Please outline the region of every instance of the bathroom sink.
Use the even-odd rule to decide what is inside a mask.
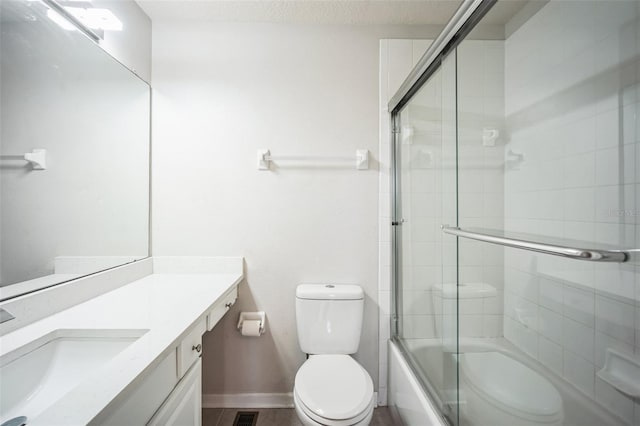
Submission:
[[[149,330],[66,330],[60,329],[52,332],[30,343],[0,357],[0,425],[22,415],[32,419],[54,404],[79,384],[91,373],[109,361]]]

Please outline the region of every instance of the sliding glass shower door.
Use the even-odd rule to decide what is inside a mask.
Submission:
[[[395,137],[396,184],[395,227],[398,285],[396,295],[396,304],[398,308],[397,330],[407,354],[417,367],[416,371],[440,408],[453,422],[457,422],[457,368],[455,359],[457,352],[457,258],[455,238],[440,232],[441,223],[457,224],[456,195],[456,63],[455,54],[443,59],[439,68],[394,119]]]
[[[448,423],[467,426],[568,425],[640,425],[640,259],[639,255],[640,167],[640,1],[487,1],[465,5],[467,13],[458,13],[461,25],[449,25],[453,37],[439,37],[440,50],[428,50],[420,78],[414,78],[390,107],[395,131],[394,279],[395,309],[394,339]]]

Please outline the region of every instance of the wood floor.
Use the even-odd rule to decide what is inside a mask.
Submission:
[[[220,408],[204,408],[202,418],[202,426],[232,426],[236,415],[237,411],[259,411],[257,422],[257,426],[302,426],[302,424],[298,419],[294,409],[236,409],[228,408],[224,409]],[[397,423],[394,423],[388,407],[379,407],[374,410],[374,414],[370,426],[401,426]]]

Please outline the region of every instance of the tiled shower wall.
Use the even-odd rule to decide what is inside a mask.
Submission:
[[[459,226],[463,228],[479,228],[502,229],[504,222],[504,54],[504,42],[500,40],[465,40],[457,47],[458,169],[458,214]],[[458,265],[459,269],[458,309],[460,337],[500,337],[503,333],[503,316],[504,264],[503,251],[500,247],[467,239],[459,239]]]
[[[462,338],[502,337],[503,299],[503,252],[493,246],[466,240],[460,240],[458,257],[453,237],[443,239],[441,224],[455,225],[457,213],[462,227],[503,228],[503,146],[498,139],[491,146],[483,144],[483,132],[487,129],[502,132],[504,125],[504,45],[502,41],[479,41],[464,41],[457,51],[458,73],[454,72],[456,57],[451,55],[406,107],[401,116],[401,201],[403,212],[402,241],[402,336],[406,339],[452,338],[458,330]],[[457,278],[461,285],[457,292],[455,286]],[[456,187],[456,161],[459,173]],[[456,151],[456,122],[458,142]]]
[[[403,337],[411,339],[442,338],[443,316],[448,314],[455,323],[455,299],[445,298],[442,283],[456,283],[455,259],[442,243],[441,225],[444,217],[455,217],[455,199],[447,198],[444,190],[453,187],[443,179],[451,179],[451,173],[442,173],[445,166],[450,171],[455,171],[455,158],[443,157],[442,138],[450,133],[442,130],[441,116],[434,111],[455,104],[450,79],[456,77],[449,66],[439,83],[427,85],[408,109],[402,129],[403,184],[404,216],[407,221],[403,226]],[[460,176],[460,184],[465,196],[460,206],[462,221],[469,226],[503,227],[503,145],[482,146],[482,133],[485,128],[504,130],[504,43],[500,41],[467,41],[460,48],[459,59],[467,71],[459,74],[460,142],[460,161],[467,168]],[[379,297],[381,309],[380,324],[380,377],[385,377],[387,367],[386,344],[390,335],[391,267],[390,154],[389,125],[387,103],[429,45],[429,40],[383,40],[381,44],[380,213],[380,246]],[[460,304],[460,330],[463,337],[502,337],[503,287],[503,251],[470,242],[463,242],[460,249],[460,278],[462,283],[489,284],[495,290],[489,294],[462,300]],[[381,380],[380,396],[387,392]]]
[[[561,2],[551,1],[505,41],[506,146],[505,151],[505,225],[508,230],[584,241],[590,246],[637,247],[638,238],[640,150],[638,146],[638,2]],[[508,249],[505,253],[505,303],[504,332],[507,339],[630,424],[640,424],[640,405],[619,393],[597,376],[596,372],[603,367],[607,348],[613,348],[640,359],[640,277],[637,257],[624,264],[596,264]]]
[[[436,303],[442,304],[442,299],[437,297],[433,290],[440,289],[443,278],[442,262],[443,258],[441,233],[439,228],[442,221],[442,202],[443,198],[441,169],[442,161],[442,139],[444,135],[444,116],[442,108],[443,87],[442,72],[437,72],[414,97],[401,113],[400,154],[401,189],[400,195],[403,223],[401,229],[402,276],[401,281],[401,332],[404,339],[425,338],[433,338],[441,335],[442,323],[436,315]]]

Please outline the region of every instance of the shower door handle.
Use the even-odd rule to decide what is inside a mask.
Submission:
[[[623,250],[609,250],[578,248],[570,246],[537,242],[521,239],[495,235],[488,233],[466,230],[456,227],[446,225],[442,225],[442,232],[455,236],[514,248],[532,251],[579,260],[598,262],[626,262],[629,258],[628,252]]]

